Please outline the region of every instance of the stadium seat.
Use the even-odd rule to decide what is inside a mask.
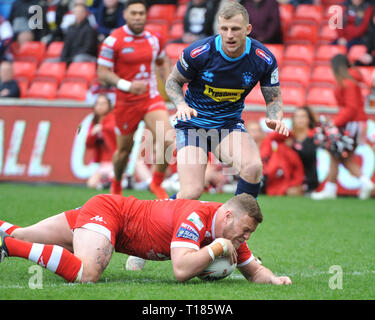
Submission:
[[[323,6],[315,4],[300,4],[296,7],[293,18],[293,22],[318,25],[322,19],[323,17]]]
[[[81,81],[86,83],[87,84],[91,82],[96,76],[96,63],[94,62],[72,62],[68,67],[65,75],[64,80]]]
[[[170,29],[168,36],[168,41],[178,39],[183,37],[184,33],[184,26],[183,22],[176,22],[171,24]]]
[[[246,97],[244,102],[246,103],[244,104],[255,105],[260,105],[265,106],[265,100],[263,95],[259,84],[258,83]]]
[[[187,10],[188,4],[186,3],[184,4],[179,4],[177,7],[176,15],[174,19],[175,23],[177,21],[181,22],[183,21]]]
[[[297,86],[281,85],[281,91],[283,104],[289,106],[294,106],[299,107],[304,106],[306,101],[305,96],[306,96],[306,92],[305,88],[304,88]]]
[[[285,34],[284,38],[284,42],[287,44],[296,44],[315,45],[318,39],[318,25],[303,24],[297,23],[293,23],[291,24],[290,24],[286,34]]]
[[[332,88],[326,87],[316,87],[314,86],[309,88],[307,94],[306,103],[310,106],[336,107],[337,106],[337,102],[335,97],[334,95],[334,91]]]
[[[287,45],[284,53],[283,64],[284,65],[288,64],[299,65],[304,65],[308,66],[312,64],[314,56],[314,47],[311,45],[303,45],[294,44],[290,45]]]
[[[164,22],[160,23],[150,23],[146,24],[145,29],[151,31],[155,32],[160,34],[162,38],[165,42],[167,39],[169,30],[168,29],[168,24]]]
[[[64,77],[66,69],[66,63],[64,62],[43,62],[39,67],[36,72],[34,80],[35,79],[47,81],[53,81],[57,82],[58,85]]]
[[[280,83],[285,84],[291,84],[298,85],[304,88],[306,88],[308,84],[310,76],[310,66],[302,66],[286,65],[279,69],[279,75]]]
[[[279,12],[280,16],[281,24],[284,25],[288,26],[291,22],[293,18],[294,12],[294,7],[292,4],[288,3],[280,3],[278,4],[279,8]]]
[[[24,78],[20,77],[22,78],[13,78],[17,81],[20,91],[20,98],[25,98],[26,96],[27,91],[29,86],[29,82],[28,79]]]
[[[56,82],[46,81],[33,81],[28,89],[26,94],[26,98],[43,99],[48,99],[50,100],[55,98],[56,96],[57,87],[58,87]]]
[[[346,54],[347,50],[345,46],[337,45],[321,45],[317,47],[314,60],[314,63],[319,64],[329,64],[332,57],[336,55],[337,54]]]
[[[314,67],[313,68],[311,74],[310,81],[312,84],[317,85],[328,86],[332,87],[336,82],[334,75],[330,66],[328,65],[318,65]]]
[[[282,44],[265,44],[266,47],[272,52],[275,57],[277,61],[278,66],[281,66],[283,61],[283,57],[284,47]]]
[[[176,15],[176,5],[172,4],[154,4],[150,6],[150,7],[147,14],[147,20],[150,24],[156,21],[165,21],[169,24],[175,19]]]
[[[375,67],[371,66],[359,66],[358,69],[361,73],[363,77],[364,81],[367,86],[367,87],[371,88],[373,86],[372,84],[372,80],[373,74],[375,70]]]
[[[348,53],[348,58],[351,63],[353,63],[357,60],[368,51],[366,45],[362,44],[356,44],[358,45],[353,45],[350,49]]]
[[[57,92],[56,99],[76,100],[83,101],[86,99],[87,89],[88,91],[88,86],[85,82],[77,81],[79,82],[71,81],[63,81],[58,91]]]
[[[14,77],[18,79],[21,78],[25,78],[29,82],[32,80],[35,74],[37,68],[37,64],[35,62],[29,61],[16,61],[13,63],[13,67]]]
[[[38,64],[43,60],[46,52],[46,44],[42,42],[36,41],[30,41],[22,44],[16,54],[14,58],[17,61],[30,61],[34,62]]]
[[[63,49],[64,45],[64,42],[62,41],[53,41],[55,42],[51,42],[47,48],[45,58],[43,59],[59,58]]]
[[[173,64],[176,63],[179,58],[179,57],[182,52],[188,45],[189,44],[179,43],[169,43],[165,48],[165,50],[166,54]]]
[[[323,44],[327,45],[333,43],[331,42],[338,38],[337,28],[333,28],[327,23],[323,23],[321,26],[319,31],[317,45],[323,45]]]

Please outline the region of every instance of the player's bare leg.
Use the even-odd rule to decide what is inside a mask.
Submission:
[[[166,154],[168,151],[173,152],[171,149],[174,143],[174,131],[171,126],[170,123],[168,112],[164,110],[155,110],[155,111],[147,113],[144,118],[147,127],[151,132],[153,136],[155,142],[156,154],[156,162],[154,170],[153,177],[152,181],[150,185],[150,191],[154,193],[159,199],[168,198],[168,195],[165,191],[161,186],[164,179],[165,173],[169,165],[168,159],[166,158]]]
[[[83,262],[83,268],[80,282],[97,282],[100,278],[104,270],[109,263],[113,252],[113,247],[110,241],[103,235],[94,231],[81,228],[74,229],[73,240],[74,255]]]
[[[122,176],[124,172],[128,162],[129,156],[131,152],[134,142],[133,137],[133,133],[128,135],[121,135],[117,136],[117,149],[113,156],[114,176],[113,180],[111,184],[111,191],[110,189],[111,194],[122,194],[122,189],[121,184]]]
[[[21,240],[34,243],[48,244],[57,245],[62,247],[72,252],[73,250],[73,234],[64,213],[63,213],[47,218],[33,225],[23,228],[17,228],[11,233],[11,237]]]
[[[214,151],[216,157],[227,164],[232,166],[236,174],[239,174],[240,178],[237,187],[236,194],[244,193],[248,193],[256,198],[258,194],[259,190],[262,173],[262,163],[259,150],[253,138],[246,132],[232,131],[221,141]]]
[[[205,182],[205,174],[207,163],[207,154],[202,148],[194,146],[185,146],[177,152],[177,167],[180,183],[180,190],[177,194],[177,198],[190,199],[199,199],[204,190]]]

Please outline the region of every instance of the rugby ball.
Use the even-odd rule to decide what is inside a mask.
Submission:
[[[206,267],[206,269],[201,272],[198,276],[201,280],[211,281],[220,280],[230,275],[235,269],[237,265],[236,263],[231,265],[228,257],[218,257]]]

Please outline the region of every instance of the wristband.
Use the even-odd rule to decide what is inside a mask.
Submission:
[[[131,82],[128,81],[124,79],[120,79],[117,83],[117,87],[118,89],[123,91],[125,92],[129,92],[131,87]]]
[[[225,240],[221,238],[218,238],[208,246],[210,255],[215,257],[215,258],[219,256],[224,255],[227,253],[227,247],[225,243]],[[211,250],[212,252],[213,255],[211,255]]]
[[[213,250],[209,247],[211,246],[206,247],[208,248],[208,252],[213,262],[215,260],[215,256]]]

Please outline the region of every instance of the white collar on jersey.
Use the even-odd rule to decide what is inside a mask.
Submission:
[[[144,36],[145,32],[144,29],[141,33],[137,34],[136,34],[130,30],[130,29],[127,25],[126,23],[124,26],[125,27],[123,27],[126,32],[127,33],[133,36],[140,37]]]
[[[212,220],[211,228],[212,238],[215,239],[215,223],[217,212],[218,211],[216,211]]]

